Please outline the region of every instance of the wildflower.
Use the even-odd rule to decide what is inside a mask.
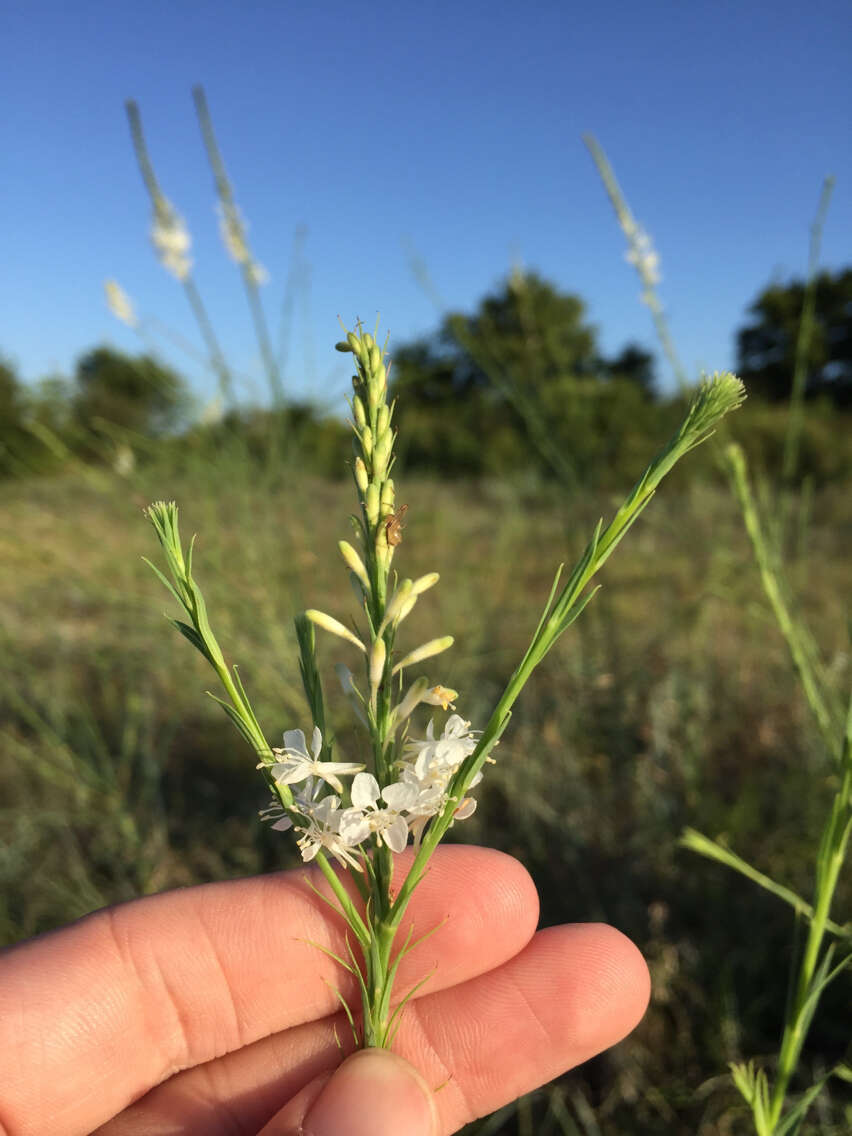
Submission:
[[[396,782],[381,789],[375,777],[368,773],[359,773],[353,780],[351,794],[352,808],[344,812],[340,828],[341,835],[351,844],[358,844],[371,833],[375,834],[378,842],[386,844],[391,850],[398,853],[403,851],[407,843],[409,829],[408,822],[402,814],[417,805],[418,787],[412,783]],[[387,807],[379,808],[378,802],[381,797]]]
[[[470,723],[454,713],[447,721],[440,737],[436,739],[434,735],[434,724],[431,719],[428,725],[425,739],[409,739],[406,745],[410,755],[407,763],[422,783],[442,782],[446,785],[461,764],[476,748],[479,731],[470,731]]]
[[[333,856],[342,864],[348,864],[361,872],[361,866],[350,850],[357,841],[351,841],[339,829],[342,812],[338,809],[339,801],[337,797],[330,795],[321,800],[315,808],[306,826],[297,826],[297,830],[303,834],[297,841],[303,860],[310,863],[321,849]]]
[[[304,733],[300,729],[284,732],[285,747],[273,749],[273,754],[281,759],[273,763],[263,762],[257,768],[270,767],[275,783],[290,785],[305,781],[310,777],[317,777],[331,785],[337,793],[343,793],[343,787],[338,776],[359,773],[364,767],[360,764],[323,761],[318,759],[322,749],[322,734],[318,727],[314,727],[312,738],[311,755],[308,754]]]

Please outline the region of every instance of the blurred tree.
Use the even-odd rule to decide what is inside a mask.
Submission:
[[[450,313],[433,336],[401,347],[393,353],[392,380],[395,394],[402,394],[397,415],[407,465],[429,466],[442,472],[485,473],[536,467],[574,485],[596,474],[610,446],[607,440],[624,432],[610,427],[620,415],[628,427],[653,389],[653,357],[632,345],[611,361],[600,356],[595,328],[586,322],[584,301],[575,295],[564,293],[535,273],[515,273],[496,291],[486,296],[473,314]]]
[[[805,283],[795,280],[787,285],[773,284],[763,290],[747,310],[753,319],[737,332],[738,370],[750,392],[773,401],[787,400],[790,396],[805,293]],[[852,267],[836,273],[823,272],[816,278],[814,320],[805,364],[806,368],[805,392],[808,398],[826,394],[837,406],[852,407]]]
[[[637,385],[644,394],[652,399],[656,393],[656,381],[654,356],[636,344],[630,343],[624,347],[618,355],[609,360],[602,360],[602,367],[611,379],[628,381]]]
[[[102,347],[90,351],[79,359],[74,376],[75,388],[72,399],[73,418],[80,426],[96,433],[102,432],[102,423],[152,437],[159,437],[176,429],[184,422],[190,403],[187,387],[180,375],[146,355],[132,357],[109,348]]]
[[[24,399],[22,386],[11,363],[0,356],[0,475],[7,475],[14,471],[20,459],[20,452],[23,436]]]

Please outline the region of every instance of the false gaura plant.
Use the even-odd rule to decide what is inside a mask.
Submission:
[[[509,722],[511,708],[536,666],[595,594],[587,586],[652,497],[660,481],[683,455],[710,436],[716,423],[745,398],[742,383],[730,373],[717,374],[700,384],[676,433],[648,467],[606,528],[601,521],[567,579],[560,566],[528,647],[481,731],[453,712],[439,729],[431,719],[421,737],[412,722],[425,706],[453,711],[457,692],[410,675],[418,665],[450,648],[450,635],[411,647],[398,645],[408,613],[438,581],[438,573],[399,580],[391,568],[402,537],[405,507],[398,508],[391,471],[394,463],[393,404],[388,402],[388,363],[375,338],[359,325],[336,348],[353,356],[355,367],[351,405],[355,452],[352,468],[358,501],[357,545],[341,540],[338,548],[359,595],[360,611],[353,631],[342,620],[312,609],[295,619],[302,678],[311,718],[310,743],[302,729],[287,729],[283,747],[271,747],[254,713],[236,667],[230,668],[212,631],[202,594],[192,574],[192,542],[184,555],[175,503],[158,502],[146,509],[163,549],[171,580],[151,565],[186,614],[172,623],[206,657],[219,676],[226,698],[215,697],[253,750],[273,798],[260,815],[278,830],[293,830],[303,859],[314,862],[324,875],[352,937],[349,957],[336,959],[356,977],[361,993],[361,1022],[344,1002],[357,1042],[365,1047],[391,1047],[409,992],[393,1005],[393,988],[400,961],[417,944],[409,937],[397,945],[397,930],[435,848],[454,821],[470,816],[476,806],[471,794]],[[356,678],[347,665],[338,664],[338,675],[367,734],[368,764],[339,760],[333,750],[315,647],[316,627],[337,637],[359,661]],[[391,888],[394,860],[412,842],[413,852],[407,874]],[[353,877],[353,898],[332,861]]]

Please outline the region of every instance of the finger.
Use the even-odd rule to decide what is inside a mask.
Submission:
[[[312,943],[345,955],[345,934],[341,921],[309,890],[302,870],[168,893],[99,912],[70,927],[0,954],[0,1051],[4,1056],[4,1089],[0,1104],[0,1126],[25,1136],[46,1131],[87,1133],[174,1072],[207,1061],[281,1030],[328,1015],[338,1003],[332,985],[353,1002],[357,992],[342,969]],[[431,988],[457,983],[510,957],[531,937],[537,917],[537,900],[530,878],[517,862],[491,850],[459,847],[440,849],[411,906],[415,935],[439,927],[400,967],[400,989],[438,964]]]
[[[430,993],[405,1008],[395,1049],[421,1072],[431,1086],[445,1085],[436,1095],[443,1132],[455,1132],[464,1122],[489,1112],[617,1042],[638,1023],[647,1005],[650,979],[643,958],[629,940],[612,928],[600,925],[578,925],[542,931],[511,961],[443,992]],[[157,1088],[106,1127],[100,1136],[174,1136],[185,1131],[203,1131],[209,1136],[251,1136],[289,1100],[289,1111],[283,1115],[291,1125],[300,1108],[302,1117],[325,1080],[340,1062],[339,1040],[347,1026],[341,1015],[269,1037],[243,1050],[183,1073]]]
[[[386,1050],[368,1049],[356,1053],[343,1062],[331,1076],[309,1086],[307,1092],[291,1102],[264,1127],[258,1136],[399,1136],[439,1136],[439,1116],[433,1093],[419,1072],[402,1058]]]

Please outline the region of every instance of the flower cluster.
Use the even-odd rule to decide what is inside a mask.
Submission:
[[[647,303],[653,289],[661,282],[660,263],[659,256],[648,233],[627,214],[618,216],[629,245],[628,250],[625,254],[625,259],[635,267],[643,285],[642,301]]]
[[[397,854],[404,850],[412,833],[417,844],[428,821],[443,810],[450,799],[449,785],[464,759],[474,751],[479,736],[461,716],[452,714],[438,739],[434,734],[434,724],[430,719],[425,739],[408,739],[405,756],[397,763],[400,779],[383,787],[359,764],[321,760],[323,741],[320,729],[314,727],[310,753],[302,730],[285,731],[285,747],[273,749],[274,762],[263,762],[258,768],[266,768],[277,785],[300,785],[291,809],[285,809],[277,798],[259,815],[280,832],[293,828],[300,834],[298,845],[305,862],[314,859],[320,849],[360,870],[354,851],[371,837]],[[453,814],[458,820],[471,816],[477,804],[470,796],[461,801]],[[350,806],[341,808],[344,787],[340,777],[353,777],[349,792]],[[334,791],[323,796],[323,783]],[[479,783],[481,773],[471,783]]]

